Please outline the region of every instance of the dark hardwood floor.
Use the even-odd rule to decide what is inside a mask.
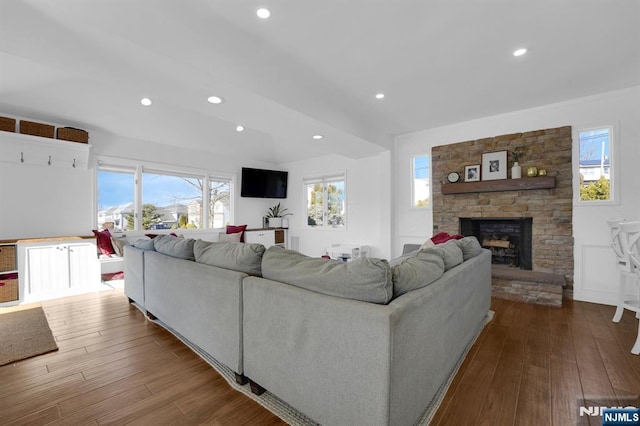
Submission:
[[[284,423],[257,403],[231,388],[217,372],[162,328],[146,320],[142,313],[128,303],[121,290],[42,302],[60,351],[0,367],[0,425],[55,424],[67,425],[138,424],[145,425],[184,424],[237,425],[272,425]],[[599,420],[579,415],[580,400],[586,398],[598,403],[637,405],[640,392],[640,358],[629,353],[637,332],[637,320],[627,311],[620,324],[611,323],[614,307],[570,301],[559,309],[493,299],[492,306],[497,315],[480,336],[461,367],[432,423],[436,425],[535,425],[601,424]]]

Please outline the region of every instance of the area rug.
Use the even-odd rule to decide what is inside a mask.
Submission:
[[[37,307],[28,309],[2,313],[0,312],[0,366],[53,351],[58,350],[55,340],[53,336],[42,307]]]
[[[314,426],[319,424],[304,414],[300,412],[269,392],[268,390],[259,396],[252,393],[249,386],[241,386],[235,380],[235,376],[233,371],[213,358],[196,345],[190,342],[174,330],[159,320],[152,320],[169,331],[189,347],[223,376],[230,386],[258,403],[289,424],[295,426]],[[493,319],[495,312],[489,311],[483,323],[460,357],[455,367],[431,401],[425,401],[425,411],[415,424],[419,426],[427,426],[432,420],[447,392],[453,380],[469,351],[487,324]]]

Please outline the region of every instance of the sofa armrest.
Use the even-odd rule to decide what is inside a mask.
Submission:
[[[124,292],[127,297],[138,304],[142,308],[144,308],[145,301],[144,292],[144,250],[142,250],[133,246],[124,246]]]

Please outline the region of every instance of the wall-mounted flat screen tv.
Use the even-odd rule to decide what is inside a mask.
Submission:
[[[264,198],[286,198],[287,194],[287,188],[288,172],[284,171],[268,170],[263,169],[247,168],[243,167],[241,179],[241,197]]]

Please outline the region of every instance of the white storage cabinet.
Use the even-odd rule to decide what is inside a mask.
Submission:
[[[50,299],[89,292],[98,289],[100,285],[100,269],[97,258],[97,249],[95,239],[84,239],[62,240],[51,240],[19,242],[18,245],[21,292],[24,296],[24,302],[30,302]]]
[[[286,229],[282,228],[264,228],[260,229],[253,229],[245,230],[244,237],[245,243],[259,243],[263,245],[267,248],[276,245],[286,248]]]

